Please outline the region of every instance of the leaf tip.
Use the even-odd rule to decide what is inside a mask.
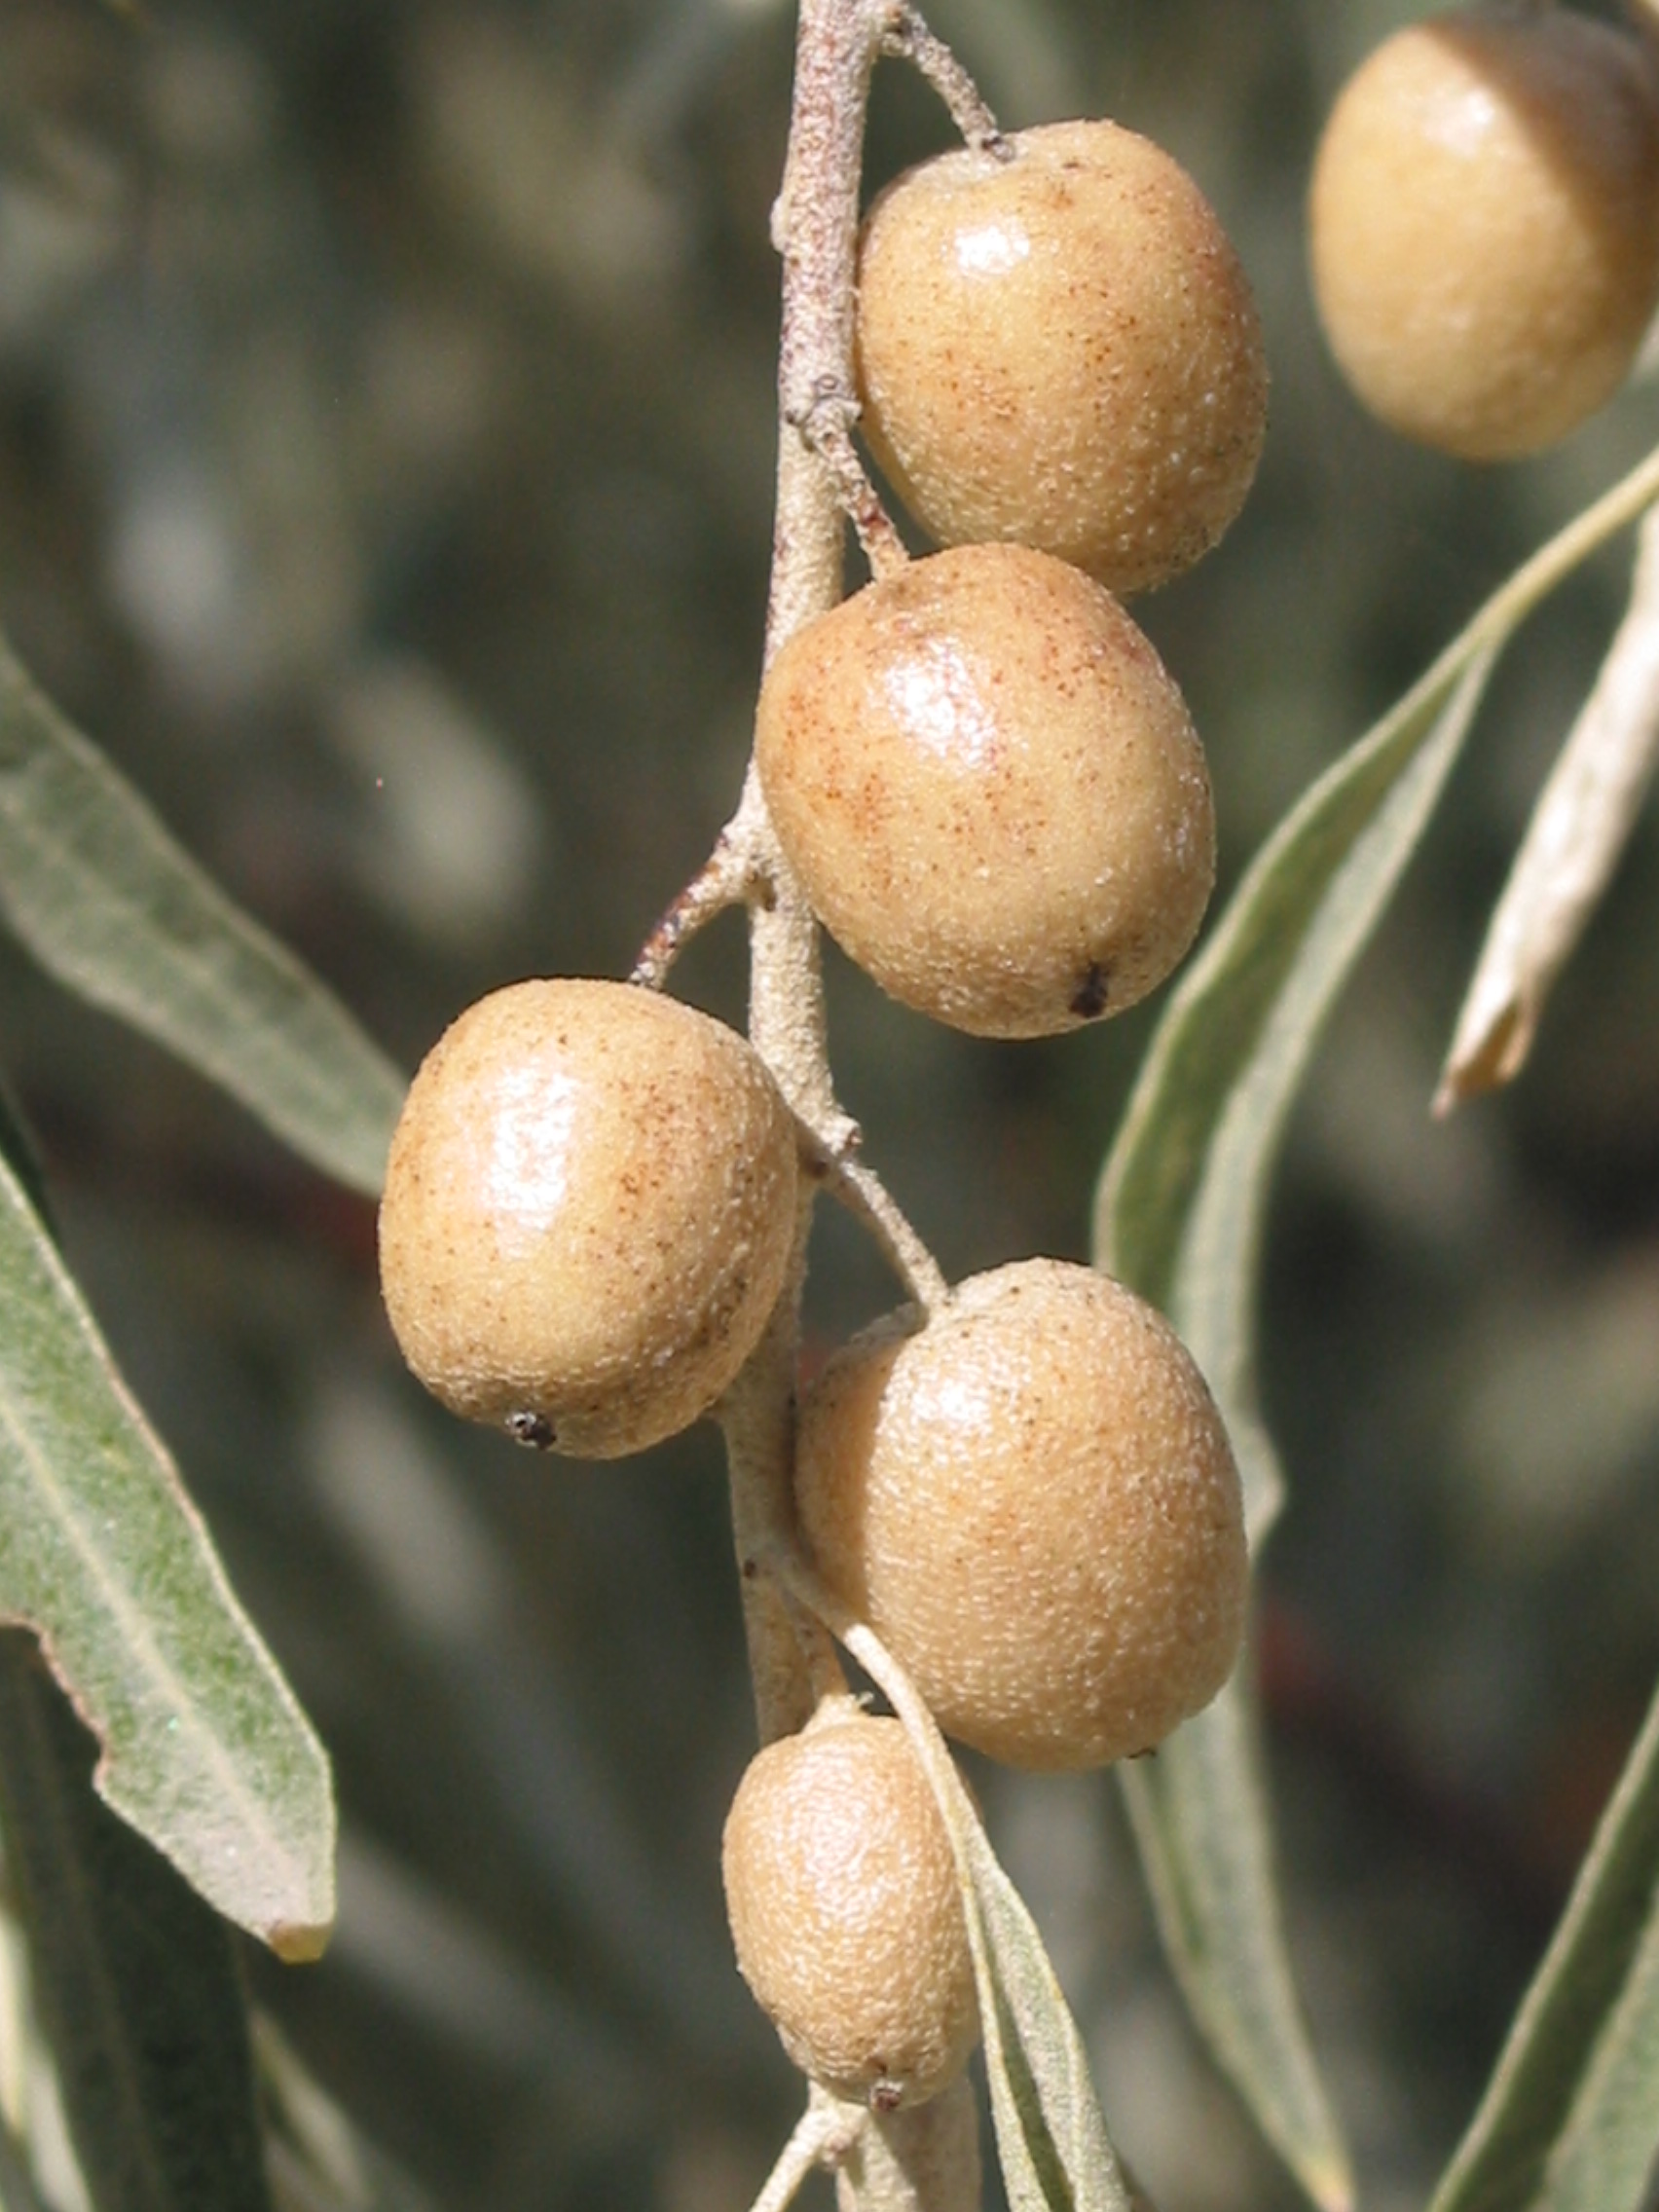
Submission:
[[[1357,2197],[1353,2177],[1346,2158],[1339,2150],[1303,2160],[1299,2170],[1299,2177],[1309,2197],[1321,2212],[1355,2212]]]
[[[313,1964],[322,1956],[333,1934],[334,1922],[332,1917],[323,1921],[276,1924],[258,1932],[276,1956],[286,1965]]]
[[[1536,1026],[1534,1013],[1511,996],[1469,1033],[1459,1030],[1430,1107],[1435,1119],[1446,1119],[1457,1105],[1508,1084],[1519,1074],[1530,1053]]]

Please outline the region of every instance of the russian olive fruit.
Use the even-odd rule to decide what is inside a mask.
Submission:
[[[866,435],[875,457],[916,517],[944,544],[1016,540],[1077,563],[1118,593],[1152,587],[1190,566],[1221,536],[1239,509],[1255,472],[1266,425],[1267,375],[1260,327],[1248,283],[1213,210],[1184,168],[1150,141],[1107,121],[1052,124],[1014,135],[1004,159],[992,151],[957,150],[909,170],[877,199],[864,227],[859,267],[855,354]]]
[[[1135,1295],[1092,1269],[1036,1259],[970,1279],[920,1328],[908,1309],[866,1330],[830,1361],[801,1405],[795,1492],[802,1531],[826,1583],[905,1667],[946,1734],[1008,1764],[1034,1769],[1083,1769],[1147,1751],[1216,1693],[1232,1669],[1242,1634],[1248,1572],[1238,1473],[1218,1412],[1194,1363],[1165,1320]]]
[[[1659,297],[1659,92],[1650,56],[1635,37],[1562,8],[1488,4],[1455,10],[1401,29],[1370,56],[1341,92],[1318,147],[1310,197],[1310,258],[1318,308],[1335,357],[1363,404],[1402,434],[1473,461],[1521,457],[1557,442],[1603,404],[1625,378]]]
[[[721,1861],[729,1915],[740,1970],[797,2067],[837,2095],[889,2110],[933,2096],[959,2076],[978,2037],[972,1954],[949,1843],[938,1808],[901,1722],[863,1714],[850,1702],[823,1710],[803,1731],[766,1746],[747,1769],[725,1825]]]
[[[1162,980],[1193,940],[1214,878],[1214,813],[1204,757],[1180,693],[1145,636],[1110,594],[1068,564],[1017,545],[965,546],[905,565],[794,633],[775,659],[761,687],[756,756],[775,829],[818,913],[841,946],[896,999],[966,1031],[1008,1038],[1056,1033],[1131,1005]]]
[[[602,1459],[642,1449],[688,1425],[719,1397],[758,1340],[783,1283],[795,1228],[796,1142],[793,1123],[772,1080],[745,1040],[702,1013],[634,986],[597,979],[525,981],[491,994],[459,1016],[420,1067],[393,1138],[380,1218],[381,1280],[393,1332],[414,1374],[458,1414],[501,1424],[525,1442]]]

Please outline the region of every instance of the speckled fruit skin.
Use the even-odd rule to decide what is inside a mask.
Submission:
[[[1236,1658],[1245,1611],[1247,1562],[1238,1473],[1217,1410],[1192,1360],[1162,1317],[1124,1287],[1087,1267],[1033,1259],[970,1279],[919,1332],[908,1310],[877,1324],[836,1354],[806,1397],[800,1416],[796,1493],[801,1528],[827,1584],[878,1634],[911,1675],[945,1733],[1012,1766],[1081,1770],[1149,1750],[1219,1690]]]
[[[1609,397],[1626,376],[1659,296],[1659,99],[1652,65],[1635,40],[1579,14],[1488,5],[1455,11],[1402,29],[1370,55],[1340,95],[1320,142],[1310,195],[1310,253],[1315,296],[1333,352],[1363,404],[1402,434],[1473,461],[1530,455],[1567,435]]]
[[[457,1414],[505,1425],[521,1442],[602,1459],[643,1449],[690,1424],[723,1390],[757,1341],[783,1283],[794,1231],[797,1161],[794,1124],[770,1077],[745,1041],[707,1014],[617,981],[563,978],[525,981],[493,993],[460,1015],[420,1067],[393,1138],[380,1218],[382,1287],[394,1334],[413,1372]]]
[[[856,347],[865,429],[873,453],[911,511],[943,543],[1016,540],[1075,562],[1120,594],[1155,586],[1187,568],[1218,540],[1239,510],[1253,478],[1265,434],[1268,382],[1260,325],[1247,280],[1213,210],[1185,169],[1153,143],[1108,121],[1080,121],[1028,129],[1011,138],[1012,160],[967,149],[947,154],[903,175],[872,205],[861,242]]]
[[[908,564],[797,632],[776,658],[760,689],[756,756],[775,827],[823,921],[845,950],[893,997],[946,1023],[983,1036],[1021,1037],[1058,1033],[1133,1004],[1167,976],[1196,935],[1214,878],[1214,820],[1207,767],[1179,691],[1146,638],[1112,596],[1068,564],[1017,545],[968,546]]]
[[[900,1722],[862,1714],[848,1702],[758,1752],[743,1778],[724,1829],[721,1865],[739,1968],[797,2067],[840,2096],[889,2110],[932,2097],[959,2076],[979,2035],[972,1958],[948,1838],[927,1784]]]

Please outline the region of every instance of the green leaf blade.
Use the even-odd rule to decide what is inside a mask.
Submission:
[[[1453,767],[1498,650],[1529,611],[1597,546],[1659,497],[1658,451],[1547,543],[1487,604],[1411,690],[1310,788],[1255,859],[1219,924],[1170,999],[1103,1172],[1094,1208],[1095,1262],[1166,1310],[1212,1385],[1235,1445],[1253,1545],[1260,1545],[1280,1507],[1283,1479],[1257,1403],[1253,1308],[1269,1182],[1284,1125],[1327,1014],[1386,906]],[[1262,1752],[1236,1686],[1161,1749],[1157,1779],[1122,1774],[1166,1950],[1198,2023],[1264,2130],[1316,2203],[1333,2208],[1352,2201],[1347,2156],[1302,2021],[1280,1924]]]
[[[47,2030],[79,2163],[96,2212],[271,2212],[242,1981],[226,1926],[162,1858],[95,1799],[89,1782],[93,1748],[46,1674],[32,1640],[16,1630],[0,1633],[0,1810],[4,1816],[9,1868],[23,1902],[35,2001]]]
[[[976,1818],[969,1817],[962,1825],[983,1955],[982,2011],[987,1988],[993,2016],[986,2028],[986,2063],[1000,2159],[1012,2212],[1130,2212],[1130,2200],[1112,2151],[1080,2035],[1031,1916],[997,1859]]]
[[[1223,918],[1174,995],[1157,1033],[1100,1182],[1094,1223],[1095,1262],[1168,1312],[1246,1442],[1241,1463],[1253,1541],[1260,1541],[1276,1507],[1280,1483],[1254,1403],[1253,1308],[1267,1190],[1280,1136],[1325,1017],[1382,914],[1432,811],[1489,677],[1494,648],[1467,639],[1306,793],[1252,864]]]
[[[169,1458],[121,1381],[79,1293],[9,1167],[0,1164],[0,1619],[35,1629],[51,1665],[102,1747],[95,1784],[106,1802],[150,1840],[218,1910],[290,1957],[315,1956],[332,1926],[334,1812],[327,1761],[287,1684],[241,1610]]]
[[[866,1624],[850,1614],[798,1556],[789,1557],[784,1579],[802,1604],[840,1641],[887,1697],[903,1724],[946,1826],[967,1916],[1000,2165],[1011,2212],[1135,2212],[1109,2139],[1078,2029],[1030,1913],[994,1854],[977,1812],[933,1715],[909,1679]]]
[[[296,957],[236,906],[178,844],[140,795],[37,688],[4,638],[0,635],[0,910],[26,948],[54,977],[160,1044],[222,1088],[313,1165],[370,1196],[379,1194],[389,1138],[407,1086],[399,1072],[334,997]]]
[[[1153,1040],[1096,1193],[1094,1235],[1096,1260],[1172,1314],[1182,1292],[1178,1277],[1203,1205],[1220,1208],[1230,1181],[1240,1213],[1230,1227],[1222,1213],[1207,1240],[1218,1259],[1186,1291],[1195,1299],[1213,1283],[1231,1306],[1249,1302],[1256,1253],[1254,1235],[1276,1141],[1328,1009],[1384,908],[1459,748],[1493,658],[1522,620],[1574,568],[1659,497],[1659,450],[1539,549],[1488,602],[1411,689],[1306,793],[1252,863],[1224,915],[1176,987]],[[1235,1141],[1231,1167],[1252,1170],[1227,1179],[1217,1171],[1216,1145],[1224,1133]],[[1237,1336],[1230,1317],[1217,1333]]]
[[[1208,1709],[1166,1740],[1155,1757],[1119,1768],[1119,1776],[1166,1955],[1189,2007],[1225,2071],[1240,2089],[1266,2139],[1277,2150],[1314,2204],[1338,2212],[1355,2201],[1347,2153],[1302,2021],[1273,1875],[1272,1833],[1254,1711],[1237,1675]]]
[[[1434,2197],[1430,2212],[1642,2212],[1659,2163],[1659,1699],[1656,1695],[1578,1876],[1566,1911],[1514,2023],[1487,2092]]]
[[[1495,646],[1477,639],[1444,663],[1310,791],[1265,848],[1164,1019],[1103,1179],[1096,1222],[1097,1263],[1163,1306],[1214,1388],[1239,1461],[1253,1546],[1260,1544],[1277,1512],[1284,1487],[1273,1447],[1256,1407],[1253,1309],[1268,1184],[1279,1137],[1323,1019],[1381,913],[1434,807],[1489,676]],[[1334,2212],[1353,2201],[1349,2159],[1302,2018],[1281,1924],[1262,1748],[1238,1680],[1161,1748],[1157,1761],[1119,1770],[1165,1951],[1194,2016],[1263,2129],[1315,2203]]]

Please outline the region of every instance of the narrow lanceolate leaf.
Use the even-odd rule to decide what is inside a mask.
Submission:
[[[993,2116],[1011,2212],[1130,2212],[1131,2201],[1114,2157],[1077,2027],[1029,1912],[995,1856],[970,1804],[964,1830],[983,1956],[981,1994]]]
[[[1137,1118],[1142,1093],[1108,1168],[1098,1245],[1101,1264],[1163,1305],[1215,1388],[1239,1459],[1253,1542],[1259,1544],[1277,1508],[1282,1487],[1274,1452],[1256,1410],[1251,1327],[1262,1213],[1274,1145],[1320,1020],[1378,916],[1428,816],[1472,713],[1493,654],[1485,647],[1453,680],[1411,701],[1312,791],[1253,868],[1193,979],[1196,1026],[1171,1038],[1175,1007],[1153,1051],[1168,1046],[1184,1086],[1169,1109],[1174,1141],[1197,1138],[1182,1206],[1169,1205],[1173,1176],[1158,1187],[1154,1124]],[[1282,1932],[1259,1736],[1238,1678],[1161,1749],[1158,1759],[1119,1770],[1166,1951],[1198,2025],[1263,2128],[1316,2204],[1336,2208],[1352,2202],[1348,2158],[1300,2014]],[[1151,1185],[1163,1209],[1134,1209]],[[1218,1037],[1218,1002],[1230,1016],[1226,1038]],[[1198,995],[1206,983],[1222,992],[1220,1001]]]
[[[1525,616],[1592,551],[1659,498],[1658,451],[1518,570],[1388,714],[1309,790],[1256,857],[1218,925],[1169,999],[1101,1178],[1094,1220],[1096,1258],[1173,1315],[1178,1299],[1206,1309],[1213,1343],[1206,1371],[1230,1412],[1243,1406],[1253,1426],[1249,1321],[1267,1173],[1323,1017],[1385,906],[1421,831],[1466,727],[1493,658]],[[1277,1502],[1271,1459],[1249,1467],[1252,1532],[1261,1535]]]
[[[1517,2016],[1488,2091],[1432,2204],[1431,2212],[1642,2212],[1659,2172],[1659,1699],[1657,1695],[1577,1879],[1566,1913]]]
[[[331,993],[281,944],[238,908],[175,841],[145,801],[42,694],[0,635],[0,911],[31,953],[60,981],[154,1039],[232,1094],[308,1161],[352,1187],[377,1195],[405,1080]]]
[[[1313,786],[1268,842],[1169,1004],[1106,1165],[1095,1208],[1096,1261],[1167,1310],[1215,1388],[1238,1453],[1253,1541],[1259,1545],[1276,1513],[1282,1487],[1275,1456],[1258,1412],[1252,1327],[1263,1213],[1278,1140],[1324,1018],[1386,905],[1450,772],[1497,651],[1524,615],[1593,549],[1659,496],[1657,453],[1518,571],[1396,707]],[[1124,1779],[1166,1949],[1198,2024],[1264,2129],[1316,2203],[1336,2207],[1352,2200],[1346,2155],[1301,2019],[1282,1936],[1261,1755],[1248,1699],[1236,1683],[1162,1749],[1154,1770],[1128,1769]]]
[[[102,1748],[95,1783],[104,1800],[152,1842],[218,1910],[290,1957],[313,1956],[323,1946],[333,1916],[333,1804],[327,1762],[294,1697],[240,1608],[172,1463],[121,1380],[78,1291],[10,1165],[0,1159],[0,1620],[34,1629],[55,1674]]]
[[[10,1874],[18,1889],[27,1930],[34,1995],[52,2049],[77,2159],[96,2212],[270,2212],[245,2001],[229,1930],[173,1869],[94,1797],[91,1778],[95,1747],[48,1675],[32,1638],[14,1630],[0,1633],[0,1799]]]
[[[43,2212],[21,2146],[4,2118],[0,2115],[0,2212]]]
[[[1164,1742],[1156,1756],[1118,1769],[1166,1954],[1195,2014],[1224,2069],[1243,2094],[1265,2135],[1280,2152],[1314,2203],[1335,2210],[1354,2201],[1347,2155],[1308,2043],[1288,1960],[1273,1874],[1272,1838],[1254,1710],[1242,1677],[1236,1675],[1207,1711]]]
[[[962,1887],[974,1961],[998,2153],[1010,2212],[1134,2212],[1134,2204],[1115,2158],[1077,2027],[1029,1911],[999,1862],[932,1714],[903,1672],[866,1625],[854,1619],[798,1561],[787,1573],[794,1594],[843,1643],[891,1702],[906,1730],[945,1822]]]
[[[1380,918],[1432,811],[1490,672],[1496,647],[1483,643],[1445,660],[1307,793],[1259,855],[1160,1027],[1102,1178],[1095,1222],[1097,1262],[1167,1310],[1215,1390],[1238,1454],[1252,1542],[1260,1543],[1278,1508],[1282,1489],[1276,1458],[1255,1407],[1253,1319],[1262,1221],[1277,1142],[1324,1017]]]

